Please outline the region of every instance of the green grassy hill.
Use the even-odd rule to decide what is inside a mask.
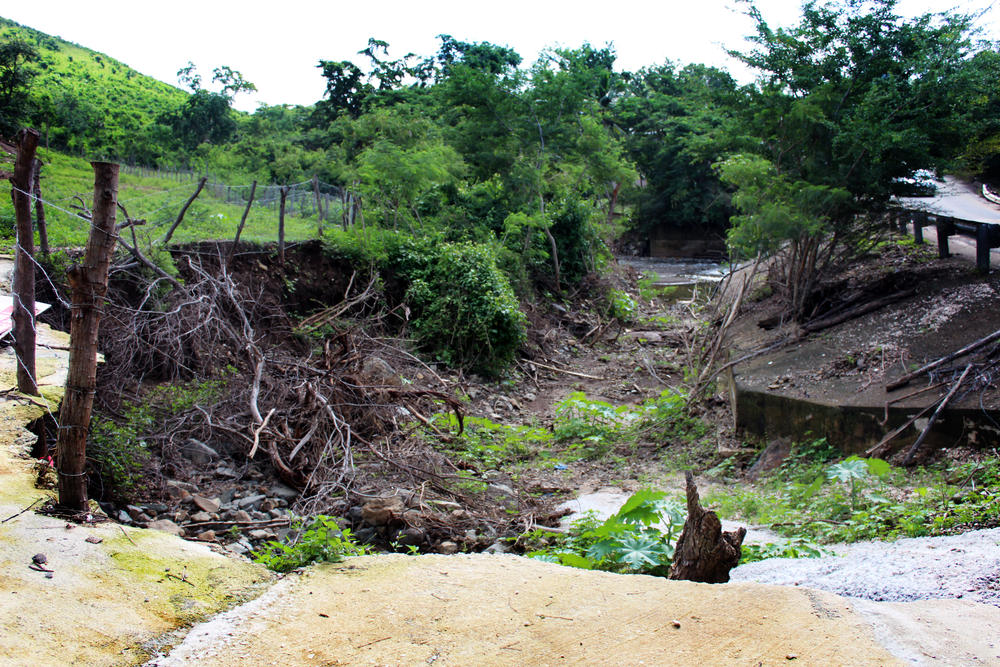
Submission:
[[[106,55],[46,34],[0,17],[0,40],[20,39],[34,46],[39,54],[38,60],[30,65],[35,74],[30,93],[30,121],[42,134],[42,145],[71,153],[142,162],[150,155],[157,142],[156,117],[176,109],[189,97],[187,92],[145,75]]]

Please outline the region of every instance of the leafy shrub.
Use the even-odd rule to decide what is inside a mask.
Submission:
[[[638,307],[634,300],[628,293],[621,290],[613,289],[608,292],[607,298],[608,300],[608,312],[610,316],[625,324],[629,324],[633,322],[638,311]]]
[[[529,557],[584,569],[593,569],[623,573],[646,574],[667,577],[674,553],[674,546],[685,521],[685,511],[682,505],[666,498],[666,493],[645,488],[632,495],[618,511],[603,522],[590,515],[575,522],[566,536],[559,539],[554,546],[528,553]]]
[[[421,238],[386,231],[372,232],[332,232],[327,238],[330,252],[358,264],[375,265],[382,271],[386,284],[395,289],[411,310],[412,332],[419,346],[446,363],[463,366],[494,375],[501,373],[513,360],[518,349],[526,338],[526,320],[510,283],[498,266],[499,247],[493,244],[445,241],[436,234]]]
[[[803,538],[793,538],[781,544],[770,543],[762,544],[742,544],[742,553],[739,565],[773,558],[817,558],[832,553],[827,550],[823,549],[811,541]]]
[[[431,244],[414,242],[402,246],[393,260],[410,284],[404,297],[414,311],[413,332],[419,344],[446,363],[466,366],[492,374],[498,374],[512,362],[517,351],[526,338],[526,317],[522,312],[509,282],[497,266],[497,252],[492,246],[468,243]]]
[[[318,514],[303,532],[301,522],[295,527],[301,533],[291,542],[269,541],[253,554],[254,560],[277,572],[287,572],[317,562],[340,562],[347,556],[365,555],[368,551],[366,547],[355,542],[350,529],[340,529],[334,518]]]

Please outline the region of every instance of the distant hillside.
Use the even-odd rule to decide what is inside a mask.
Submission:
[[[0,17],[0,41],[20,38],[38,49],[39,59],[30,66],[36,74],[31,85],[31,124],[41,132],[44,145],[71,153],[143,162],[157,153],[158,140],[155,119],[162,114],[175,110],[189,97],[187,92],[147,76],[108,56]]]

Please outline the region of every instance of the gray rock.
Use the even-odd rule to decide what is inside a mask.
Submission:
[[[194,438],[189,438],[180,448],[181,454],[197,465],[205,465],[220,457],[219,453],[214,449],[208,445]]]
[[[249,513],[244,510],[238,510],[232,514],[235,521],[243,522],[247,522],[251,521],[251,517]]]
[[[363,382],[370,385],[401,386],[402,380],[390,364],[380,357],[372,356],[368,356],[363,363],[360,375]]]
[[[185,533],[184,529],[168,519],[161,519],[149,522],[146,526],[149,529],[158,530],[170,533],[177,536],[183,536]]]
[[[426,532],[422,529],[413,527],[409,527],[402,531],[400,531],[396,538],[399,544],[406,546],[420,546],[426,543]]]
[[[225,466],[218,466],[216,469],[216,475],[222,477],[235,478],[239,476],[232,468]]]
[[[170,509],[166,504],[160,503],[148,503],[141,506],[145,512],[158,514],[161,513],[166,512]]]
[[[191,521],[195,523],[199,523],[211,521],[213,519],[212,515],[207,512],[203,511],[199,511],[191,515]]]
[[[125,510],[119,510],[117,518],[118,522],[126,524],[132,524],[133,520]]]
[[[200,541],[214,542],[217,538],[215,530],[207,530],[202,532],[197,535],[196,539]]]
[[[255,494],[240,499],[235,502],[236,506],[242,509],[256,508],[262,501],[266,499],[266,496],[262,494]]]
[[[438,546],[438,552],[444,554],[448,555],[452,554],[457,553],[458,549],[458,545],[452,541],[443,541]]]
[[[274,497],[290,501],[294,500],[298,497],[299,493],[295,490],[281,483],[271,486],[268,495]]]
[[[206,512],[213,513],[218,512],[221,506],[220,498],[209,498],[196,494],[192,496],[192,500],[195,506],[201,510]]]
[[[133,505],[126,505],[125,510],[133,521],[142,521],[145,515],[143,511],[140,507]]]
[[[220,494],[219,498],[222,505],[227,505],[231,504],[239,487],[234,486],[226,489]]]
[[[494,554],[499,554],[508,553],[512,550],[509,545],[503,542],[495,542],[485,549],[483,553]]]
[[[746,477],[750,480],[755,480],[763,473],[777,468],[791,454],[791,441],[783,438],[779,438],[770,442],[755,462],[746,473]]]
[[[370,500],[362,506],[362,518],[369,524],[375,526],[385,525],[402,515],[405,510],[405,506],[403,500],[398,496],[389,496],[391,497],[377,498]]]
[[[285,516],[284,512],[278,509],[273,509],[268,512],[269,517],[273,519],[279,519]]]
[[[274,533],[272,531],[263,529],[254,529],[249,532],[249,537],[254,540],[265,540],[274,538]]]

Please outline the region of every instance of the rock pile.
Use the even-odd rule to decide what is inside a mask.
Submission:
[[[128,505],[110,515],[123,524],[161,530],[190,539],[221,544],[232,553],[245,554],[263,541],[280,539],[286,536],[295,517],[290,507],[298,495],[298,491],[279,483],[268,485],[255,481],[234,482],[214,493],[203,493],[195,484],[177,480],[168,480],[166,484],[167,494],[173,503],[148,503]]]

